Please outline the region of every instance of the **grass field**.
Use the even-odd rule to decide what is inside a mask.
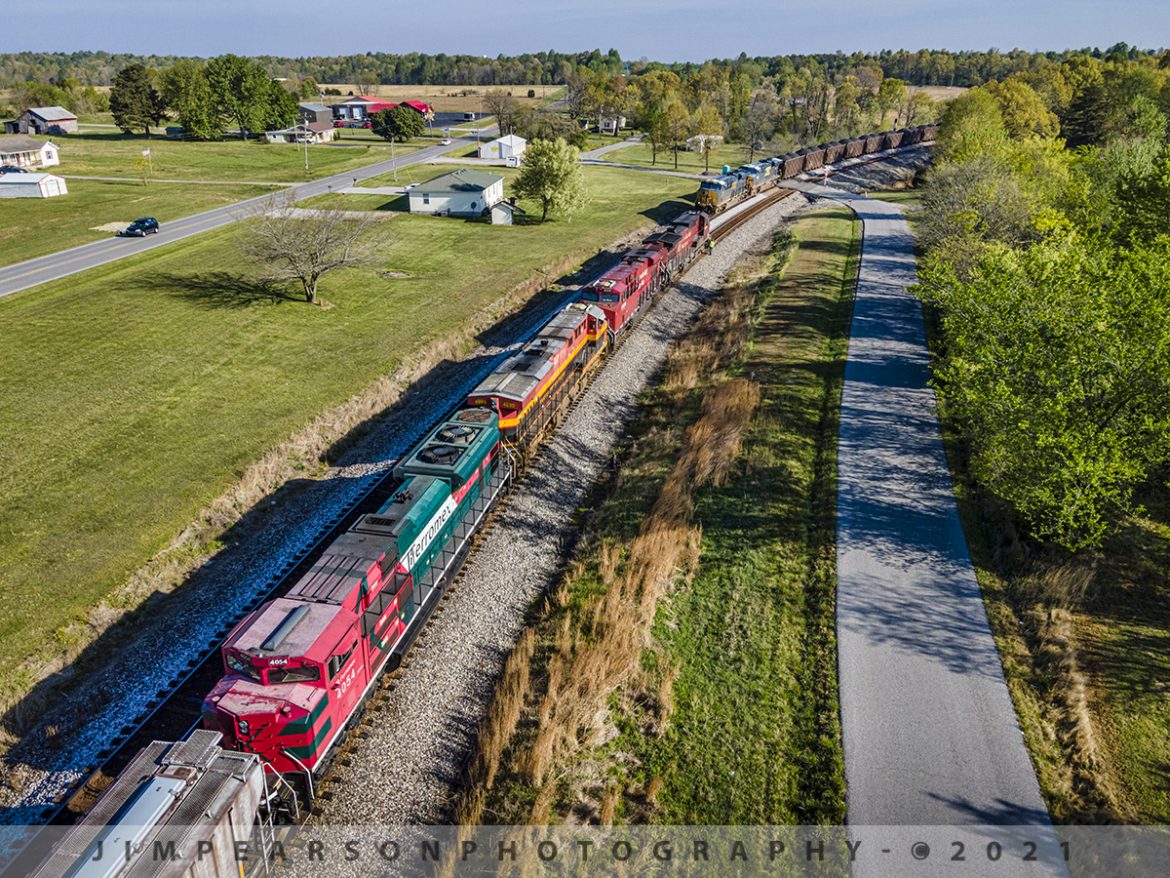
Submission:
[[[0,684],[10,692],[17,663],[40,649],[55,649],[54,630],[80,617],[176,535],[203,507],[236,480],[247,465],[323,411],[353,396],[429,341],[461,331],[471,315],[519,283],[571,257],[584,260],[626,232],[649,222],[647,213],[677,211],[680,205],[661,205],[687,191],[686,181],[603,169],[587,170],[592,202],[569,222],[508,228],[407,216],[377,226],[377,263],[326,276],[320,294],[333,307],[321,308],[270,295],[235,247],[236,228],[215,232],[1,299],[5,367],[0,373],[0,595]],[[406,277],[382,277],[387,268]]]
[[[658,151],[657,164],[652,163],[653,151],[649,143],[641,143],[610,152],[602,156],[602,160],[618,163],[641,165],[674,170],[675,164],[674,153],[667,149]],[[718,172],[725,163],[734,168],[747,162],[747,154],[742,145],[724,143],[711,152],[709,163],[710,171]],[[678,154],[678,170],[696,173],[703,173],[706,163],[705,158],[702,154],[681,150]],[[757,153],[756,159],[762,157],[768,153]]]
[[[107,223],[128,223],[140,216],[149,215],[158,218],[161,223],[272,191],[272,187],[252,186],[192,186],[180,184],[154,183],[144,187],[141,183],[89,180],[69,180],[67,196],[40,200],[0,199],[0,264],[9,264],[66,248],[110,237],[112,232],[94,228]]]
[[[498,90],[511,93],[521,104],[535,105],[555,97],[564,90],[564,86],[528,84],[494,86],[488,85],[384,85],[374,85],[367,94],[395,101],[416,99],[426,101],[438,112],[479,112],[483,105],[483,96],[487,91]],[[347,100],[349,92],[358,93],[357,87],[351,83],[322,83],[322,88],[338,88],[344,96],[327,96],[322,99],[326,104]],[[529,90],[535,91],[535,98],[530,99],[526,96]]]
[[[595,503],[579,556],[509,663],[491,713],[510,734],[487,725],[473,767],[493,766],[462,799],[460,820],[525,823],[807,824],[844,821],[844,784],[837,711],[834,625],[834,538],[836,421],[859,239],[856,221],[845,210],[833,209],[803,218],[796,227],[798,245],[786,270],[782,260],[790,244],[781,238],[776,257],[746,267],[673,352],[659,387],[648,393],[615,477]],[[519,678],[530,682],[522,699],[513,685]]]
[[[294,144],[268,144],[257,141],[230,140],[202,143],[106,133],[61,136],[55,140],[60,144],[61,165],[53,171],[61,175],[114,176],[141,181],[139,166],[144,148],[150,148],[153,178],[162,179],[265,182],[303,182],[389,158],[390,145],[382,140],[371,141],[368,145],[340,147],[323,144],[309,147],[309,174],[304,173],[304,148]],[[417,148],[406,145],[396,148],[396,154],[405,154]]]

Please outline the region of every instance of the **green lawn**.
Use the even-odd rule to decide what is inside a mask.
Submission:
[[[377,264],[327,276],[320,291],[331,309],[271,297],[257,285],[257,272],[235,250],[239,228],[221,230],[0,300],[5,367],[0,371],[0,645],[0,691],[12,687],[12,669],[24,656],[52,645],[51,632],[80,616],[160,549],[267,449],[309,423],[315,414],[348,399],[430,340],[464,331],[470,315],[533,275],[567,259],[588,259],[621,234],[681,210],[690,186],[681,180],[605,169],[588,169],[591,204],[569,222],[507,227],[405,216],[377,226]],[[384,278],[386,268],[409,276]]]
[[[266,182],[300,182],[333,174],[389,158],[390,146],[383,140],[371,140],[368,145],[339,147],[323,144],[309,146],[309,175],[304,172],[304,149],[297,144],[268,144],[253,140],[228,140],[216,142],[192,142],[124,135],[120,133],[90,133],[62,136],[55,139],[60,145],[61,165],[53,171],[61,175],[112,176],[141,179],[140,163],[143,149],[150,148],[153,177],[160,179]],[[406,154],[418,148],[409,144],[396,148],[396,153]]]
[[[48,199],[0,199],[0,264],[9,264],[111,236],[112,232],[94,228],[107,223],[127,223],[142,215],[156,216],[161,223],[272,191],[271,187],[251,186],[195,186],[159,183],[149,184],[69,179],[67,195]]]
[[[668,150],[659,150],[656,165],[652,161],[653,151],[649,143],[644,142],[607,153],[600,159],[617,163],[641,165],[669,169],[675,169],[675,154]],[[734,169],[747,162],[747,155],[742,145],[724,143],[712,151],[709,160],[710,171],[717,172],[726,164]],[[706,159],[703,155],[687,151],[677,152],[677,170],[695,173],[702,173],[705,167]],[[768,157],[766,153],[757,153],[756,158]]]

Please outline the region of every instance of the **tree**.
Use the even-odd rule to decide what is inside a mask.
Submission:
[[[704,102],[698,108],[692,118],[691,128],[693,135],[699,138],[697,143],[705,161],[705,174],[710,168],[710,157],[712,152],[722,141],[723,121],[713,103]]]
[[[1007,142],[1007,133],[998,102],[985,89],[976,88],[947,103],[940,118],[939,154],[947,161],[960,162],[970,158],[994,154],[1002,151]]]
[[[679,97],[673,96],[665,106],[657,125],[657,131],[652,133],[652,139],[663,145],[668,145],[672,150],[674,161],[674,169],[678,168],[678,152],[685,147],[685,143],[691,123],[690,116],[685,105]]]
[[[295,209],[295,197],[288,191],[267,199],[254,211],[239,238],[241,252],[271,269],[264,279],[269,281],[298,283],[307,302],[315,304],[320,277],[341,267],[359,265],[367,259],[369,250],[365,239],[374,222],[373,217],[355,217],[351,211]]]
[[[185,136],[201,140],[215,140],[223,137],[224,123],[207,79],[206,65],[201,62],[182,58],[163,72],[162,94],[165,103],[184,130]]]
[[[953,412],[965,423],[971,446],[973,472],[983,485],[1015,506],[1037,535],[1074,551],[1098,546],[1123,517],[1137,511],[1133,489],[1170,462],[1170,278],[1170,240],[1121,250],[1076,234],[1051,237],[1019,251],[993,245],[964,281],[938,259],[929,260],[924,274],[923,295],[941,310],[946,352],[936,373]]]
[[[296,103],[287,92],[271,79],[262,66],[251,60],[229,54],[211,59],[207,65],[207,79],[216,100],[220,114],[236,123],[242,138],[246,138],[249,132],[260,131],[268,127],[284,127],[292,123],[296,116]]]
[[[875,103],[880,112],[879,127],[884,127],[886,117],[891,111],[895,113],[894,125],[897,121],[896,112],[904,104],[906,92],[906,85],[903,80],[895,78],[886,78],[881,82]]]
[[[115,123],[127,134],[139,129],[149,137],[151,127],[160,123],[164,115],[164,103],[155,88],[151,71],[141,64],[135,63],[125,66],[115,77],[110,95],[110,107]]]
[[[512,132],[515,127],[517,115],[521,105],[511,94],[499,89],[494,89],[484,93],[483,104],[486,112],[496,117],[498,129],[502,135]]]
[[[1055,137],[1059,131],[1059,122],[1056,115],[1048,109],[1038,94],[1022,80],[1010,78],[1002,82],[991,82],[984,87],[997,101],[1005,127],[1009,135],[1015,138],[1021,138],[1034,135],[1045,137]]]
[[[379,111],[371,115],[372,131],[388,141],[401,142],[423,135],[425,129],[424,120],[420,114],[408,107],[400,105],[389,109]]]
[[[516,196],[540,202],[542,212],[540,222],[544,222],[551,210],[567,215],[585,203],[586,197],[584,178],[580,164],[580,150],[559,137],[556,141],[538,140],[530,142],[524,156],[522,167],[513,187],[513,191]]]
[[[770,82],[765,87],[756,92],[752,97],[742,124],[743,141],[748,153],[749,162],[754,160],[755,155],[774,134],[777,120],[777,107],[775,90]]]

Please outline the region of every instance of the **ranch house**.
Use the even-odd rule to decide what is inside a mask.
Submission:
[[[445,216],[479,217],[504,199],[503,176],[470,169],[460,169],[432,179],[409,190],[409,208],[411,213]]]

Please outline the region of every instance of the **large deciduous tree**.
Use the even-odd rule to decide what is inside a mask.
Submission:
[[[365,217],[350,211],[321,209],[309,210],[296,208],[292,193],[283,193],[265,200],[252,214],[239,239],[240,250],[248,257],[257,261],[269,269],[264,279],[277,282],[296,282],[308,303],[316,303],[320,278],[327,273],[343,267],[361,264],[370,256],[366,238],[374,221],[373,216]]]
[[[206,66],[203,62],[182,58],[164,72],[162,94],[166,104],[184,130],[185,136],[201,140],[215,140],[223,137],[224,121],[219,111],[215,97],[208,82]]]
[[[550,212],[568,215],[585,203],[586,197],[584,178],[580,164],[580,150],[559,138],[553,141],[541,140],[532,141],[525,152],[522,168],[512,189],[516,196],[538,202],[541,206],[541,223],[546,220]]]
[[[155,87],[154,77],[150,70],[140,63],[126,65],[115,77],[110,95],[110,107],[116,125],[126,133],[141,131],[149,136],[151,127],[159,124],[164,116],[164,103]]]
[[[235,122],[243,139],[251,132],[285,127],[295,122],[297,111],[295,98],[271,78],[261,65],[252,60],[229,54],[212,59],[207,65],[207,78],[221,114]]]
[[[417,112],[408,107],[401,105],[384,110],[379,111],[371,115],[372,131],[386,140],[399,143],[423,135],[425,128],[423,117]]]

